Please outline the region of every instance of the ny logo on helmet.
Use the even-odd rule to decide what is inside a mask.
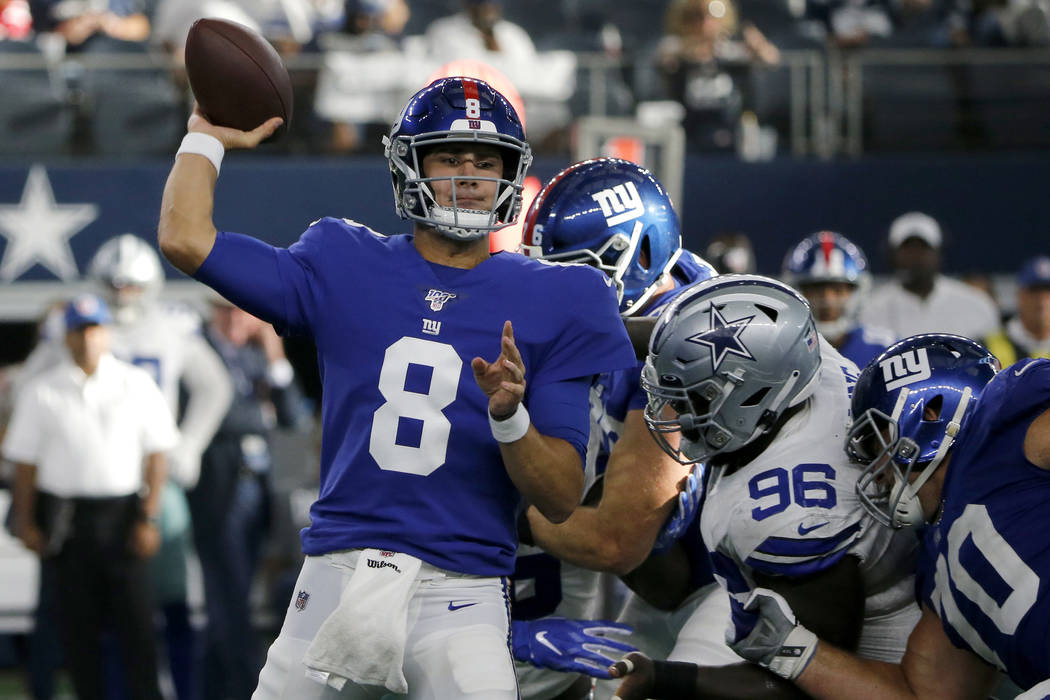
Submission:
[[[887,392],[904,386],[927,379],[932,375],[926,348],[918,348],[899,355],[894,355],[879,363],[882,370]]]
[[[627,182],[601,191],[592,195],[592,199],[599,204],[606,219],[606,223],[610,227],[641,217],[646,211],[640,195],[633,182]]]

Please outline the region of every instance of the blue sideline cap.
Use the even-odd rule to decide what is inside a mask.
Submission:
[[[1043,286],[1050,287],[1050,257],[1044,256],[1040,256],[1031,259],[1025,263],[1018,274],[1017,281],[1018,286],[1022,287]]]
[[[65,324],[67,330],[76,330],[89,325],[103,325],[111,323],[111,316],[107,305],[99,296],[91,294],[81,294],[70,301],[65,308]]]

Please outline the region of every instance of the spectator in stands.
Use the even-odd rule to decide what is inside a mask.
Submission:
[[[1028,260],[1017,275],[1017,315],[1006,323],[1002,329],[984,339],[983,343],[999,359],[1002,366],[1006,367],[1024,358],[1050,358],[1050,256],[1040,256]]]
[[[234,382],[234,401],[202,458],[200,480],[189,496],[196,549],[201,563],[208,620],[203,648],[202,700],[249,700],[264,661],[251,619],[251,589],[269,521],[271,456],[268,436],[274,427],[301,426],[308,418],[281,341],[272,326],[217,297],[205,336],[224,362]]]
[[[400,80],[395,79],[387,81],[389,93],[386,98],[380,97],[360,83],[362,70],[378,80],[386,80],[388,71],[399,72],[403,63],[401,35],[411,14],[405,0],[345,0],[345,21],[340,31],[323,35],[318,39],[324,58],[318,77],[316,98],[314,108],[316,114],[332,124],[329,149],[336,152],[351,152],[370,144],[381,148],[381,136],[378,132],[373,139],[366,132],[369,126],[380,128],[384,134],[389,128],[392,111],[401,108],[392,106],[402,101]]]
[[[501,0],[462,0],[462,11],[453,15],[437,19],[426,29],[425,36],[429,55],[443,62],[454,59],[471,58],[501,65],[505,62],[521,64],[532,60],[537,51],[528,33],[518,25],[504,19]]]
[[[703,257],[713,265],[720,274],[753,274],[756,270],[756,265],[754,253],[750,240],[745,233],[723,233],[715,236],[708,244]]]
[[[941,43],[953,46],[1050,46],[1050,4],[1043,0],[952,0],[948,4],[949,10]]]
[[[861,308],[861,323],[889,329],[897,339],[921,333],[937,332],[957,334],[972,338],[985,337],[999,326],[999,311],[988,295],[971,286],[940,273],[943,233],[937,221],[924,213],[911,212],[899,216],[890,226],[888,240],[896,279],[875,290]]]
[[[668,97],[682,103],[687,108],[684,122],[691,150],[728,149],[735,143],[734,134],[741,117],[743,85],[751,64],[774,65],[780,61],[779,50],[751,23],[739,23],[737,9],[732,0],[673,0],[665,13],[665,34],[658,45],[655,58]]]
[[[252,15],[235,0],[159,0],[153,15],[153,31],[151,40],[171,54],[176,63],[180,65],[184,63],[184,48],[189,29],[196,20],[205,17],[233,21],[261,32],[262,28]]]
[[[74,688],[80,700],[99,700],[105,695],[101,646],[103,631],[111,625],[121,648],[125,681],[131,698],[160,700],[148,565],[160,542],[157,520],[166,473],[165,452],[175,446],[179,435],[162,393],[146,371],[114,358],[109,351],[109,309],[99,297],[84,294],[68,303],[65,313],[65,342],[70,354],[59,365],[33,378],[17,396],[15,409],[3,443],[4,456],[16,464],[14,507],[16,532],[27,547],[40,555],[42,569],[50,570],[57,582],[58,622]]]
[[[33,25],[37,32],[52,32],[62,37],[69,52],[96,51],[100,52],[119,51],[143,47],[150,34],[150,22],[147,14],[148,8],[145,0],[111,0],[101,3],[104,9],[99,9],[99,3],[71,2],[64,0],[30,0]]]

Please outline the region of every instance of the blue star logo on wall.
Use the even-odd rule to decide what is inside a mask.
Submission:
[[[710,328],[687,338],[687,341],[709,347],[713,366],[712,372],[716,372],[728,354],[734,354],[749,360],[756,360],[739,337],[748,326],[755,315],[749,316],[731,321],[727,321],[713,303],[710,310]]]

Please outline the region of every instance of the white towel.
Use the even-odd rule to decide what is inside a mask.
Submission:
[[[360,552],[354,573],[341,595],[339,605],[322,624],[303,659],[308,669],[307,675],[341,691],[347,679],[360,684],[383,686],[394,693],[407,694],[407,681],[403,672],[404,649],[407,636],[407,620],[409,603],[419,584],[420,560],[407,554],[375,549],[365,549]]]

